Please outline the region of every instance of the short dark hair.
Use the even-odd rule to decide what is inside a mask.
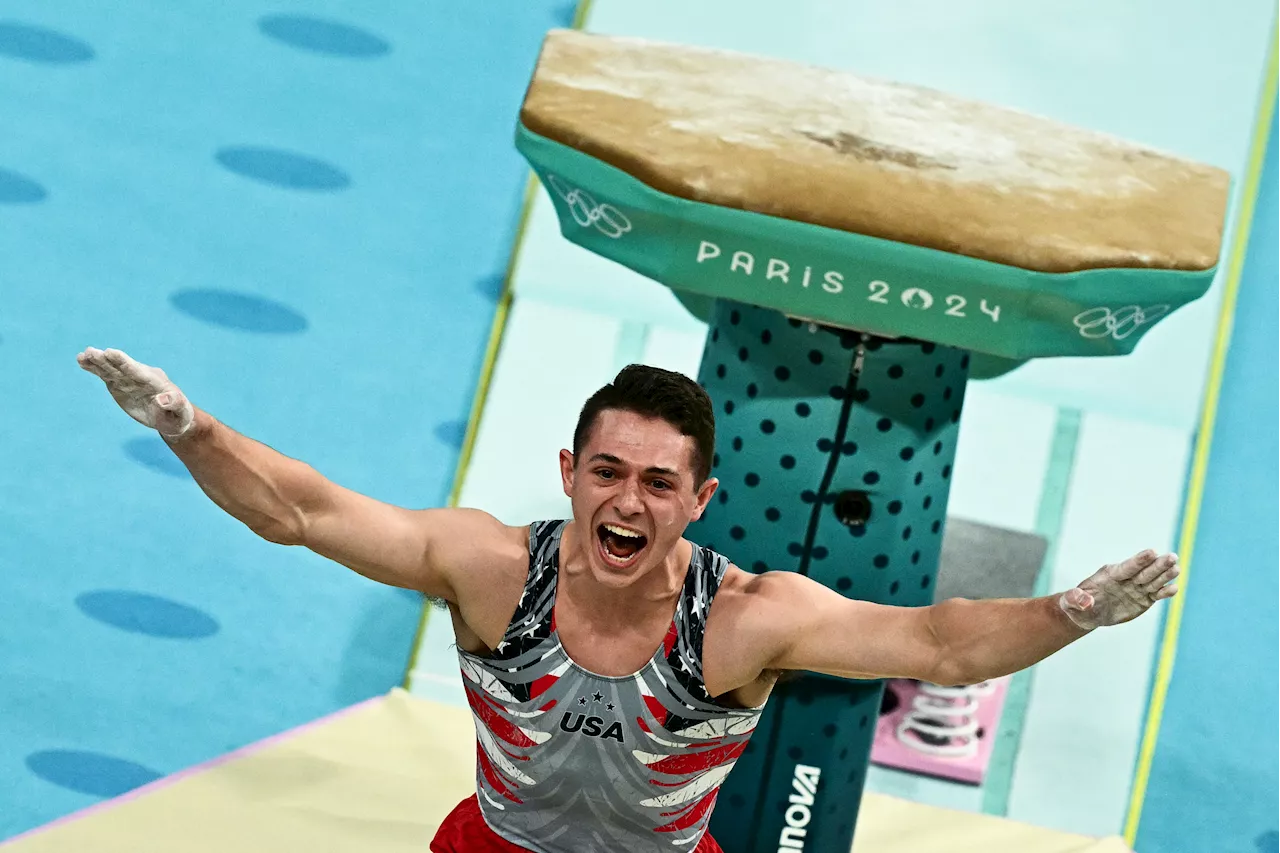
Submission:
[[[576,459],[589,438],[599,414],[605,410],[619,410],[664,420],[684,435],[694,439],[694,450],[691,459],[695,477],[694,489],[700,487],[709,477],[715,442],[715,422],[712,402],[704,389],[685,375],[651,366],[632,364],[622,369],[611,383],[599,388],[584,404],[574,433],[573,452]]]

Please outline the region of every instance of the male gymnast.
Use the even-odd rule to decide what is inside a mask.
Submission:
[[[237,433],[193,405],[163,371],[137,362],[119,350],[88,348],[77,357],[81,367],[102,379],[116,402],[136,421],[157,430],[213,502],[269,542],[306,547],[381,583],[420,591],[447,603],[477,735],[477,791],[450,814],[429,846],[434,853],[720,852],[706,829],[719,787],[745,747],[779,674],[806,670],[853,679],[910,678],[941,685],[971,685],[1029,667],[1097,628],[1128,622],[1176,592],[1177,556],[1147,550],[1100,569],[1069,591],[1041,598],[970,601],[955,599],[924,607],[893,607],[851,600],[793,571],[750,573],[683,537],[686,527],[703,515],[719,484],[709,475],[714,443],[714,411],[705,390],[684,375],[632,364],[585,402],[570,449],[558,454],[564,492],[571,500],[572,518],[512,527],[476,509],[402,509],[337,486],[311,467]]]

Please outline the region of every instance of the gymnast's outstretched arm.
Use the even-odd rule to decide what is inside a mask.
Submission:
[[[762,662],[762,671],[806,670],[853,678],[907,677],[945,686],[969,685],[1006,675],[1033,665],[1097,628],[1130,621],[1148,610],[1157,601],[1174,596],[1179,572],[1176,556],[1147,550],[1119,563],[1106,565],[1066,593],[1039,598],[978,600],[954,599],[923,607],[891,607],[846,598],[808,578],[791,572],[768,572],[745,583],[747,594],[759,598],[747,612],[758,614],[742,636],[761,644],[750,658]]]
[[[161,369],[139,363],[119,350],[88,348],[76,358],[81,367],[102,379],[114,399],[126,413],[145,426],[156,429],[214,503],[262,537],[275,543],[304,546],[379,582],[420,591],[456,603],[455,576],[484,561],[484,543],[501,540],[502,525],[490,515],[476,510],[448,509],[408,510],[377,501],[332,483],[312,467],[238,433],[194,406]]]

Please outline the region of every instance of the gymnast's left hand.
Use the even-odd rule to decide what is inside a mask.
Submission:
[[[101,350],[89,347],[77,356],[78,365],[103,380],[114,400],[131,418],[148,427],[155,429],[166,439],[178,438],[188,431],[195,421],[194,408],[181,391],[161,369],[140,363],[121,351],[113,349]]]
[[[1145,550],[1120,563],[1106,565],[1076,587],[1058,597],[1060,609],[1079,627],[1086,630],[1128,622],[1145,612],[1158,601],[1173,597],[1179,591],[1175,581],[1179,574],[1178,559],[1175,554],[1157,555],[1155,551]]]

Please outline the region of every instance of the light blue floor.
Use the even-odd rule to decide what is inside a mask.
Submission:
[[[1276,757],[1280,753],[1277,660],[1280,588],[1277,484],[1280,474],[1275,416],[1280,405],[1277,363],[1278,268],[1277,259],[1277,120],[1273,112],[1268,147],[1224,376],[1178,649],[1136,846],[1141,853],[1185,853],[1191,851],[1274,853],[1278,848],[1276,801],[1280,795]]]
[[[238,429],[363,492],[407,506],[440,505],[448,492],[527,172],[511,143],[516,113],[543,33],[571,22],[573,3],[533,0],[512,4],[313,1],[301,5],[229,0],[213,4],[97,3],[80,0],[8,0],[0,13],[0,647],[0,839],[398,685],[418,621],[419,597],[374,584],[306,553],[265,544],[211,505],[159,441],[127,418],[73,358],[84,346],[117,347],[168,371],[196,403]]]

